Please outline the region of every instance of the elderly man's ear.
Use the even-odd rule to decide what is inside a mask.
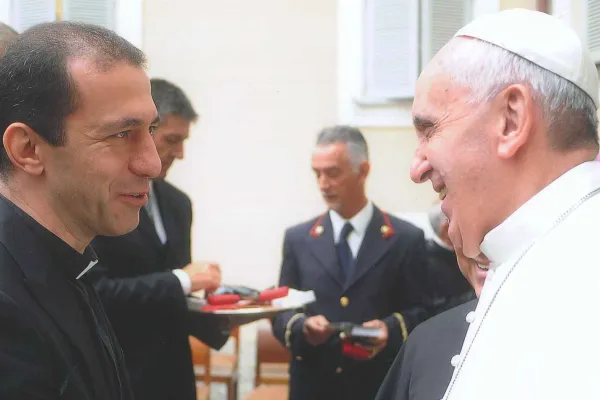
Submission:
[[[514,84],[505,89],[497,98],[501,112],[500,128],[496,137],[497,143],[497,153],[499,157],[506,159],[513,157],[516,153],[529,139],[532,126],[534,107],[533,97],[529,88],[521,84]]]

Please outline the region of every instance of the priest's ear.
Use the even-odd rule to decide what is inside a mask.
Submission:
[[[532,126],[534,110],[534,103],[531,90],[527,86],[520,84],[514,84],[502,91],[497,98],[502,115],[503,126],[499,131],[497,139],[497,153],[499,157],[506,159],[513,157],[522,146],[529,140]]]
[[[31,175],[40,175],[44,169],[43,163],[40,157],[40,146],[42,139],[32,128],[25,124],[18,122],[8,126],[3,135],[2,142],[7,155],[15,169],[19,169]]]

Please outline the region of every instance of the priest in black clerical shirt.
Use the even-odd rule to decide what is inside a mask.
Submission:
[[[0,195],[0,241],[4,246],[0,248],[0,291],[18,304],[27,304],[32,300],[35,304],[35,312],[45,314],[41,322],[42,330],[52,333],[44,338],[38,337],[27,331],[28,318],[14,318],[11,325],[0,328],[12,330],[10,345],[13,349],[3,348],[9,344],[4,333],[1,338],[3,356],[36,360],[35,364],[23,364],[20,371],[24,377],[8,382],[3,382],[0,393],[22,393],[26,399],[28,394],[39,395],[42,389],[29,389],[21,386],[28,376],[36,374],[48,382],[43,383],[48,386],[53,378],[43,341],[52,343],[61,350],[56,356],[70,371],[60,382],[60,387],[70,390],[69,386],[88,386],[93,388],[99,399],[112,399],[115,393],[121,393],[119,398],[128,399],[128,387],[123,385],[128,379],[125,372],[123,357],[94,290],[86,280],[85,271],[98,262],[94,250],[88,245],[82,255],[4,197]],[[22,273],[24,284],[17,288],[5,287],[15,283]],[[5,363],[0,363],[0,375],[4,374]],[[0,309],[5,310],[9,307],[4,301]],[[79,371],[89,370],[89,377]],[[62,339],[63,334],[71,340]],[[61,334],[57,331],[55,325],[60,328]]]
[[[462,345],[470,324],[473,320],[477,302],[475,298],[429,319],[416,327],[402,347],[395,359],[377,394],[376,400],[437,400],[442,398],[454,371],[455,361],[460,353]],[[457,261],[461,271],[474,290],[474,294],[478,297],[483,286],[489,265],[489,260],[482,254],[475,259],[466,258],[458,248],[457,253]]]
[[[139,212],[147,200],[150,180],[160,173],[161,165],[152,137],[158,116],[150,91],[150,83],[144,69],[145,58],[142,52],[110,30],[91,25],[61,22],[38,25],[24,32],[8,46],[0,61],[0,198],[0,400],[132,400],[133,396],[123,354],[94,290],[87,281],[87,272],[99,261],[89,244],[96,235],[122,235],[135,229],[139,222]]]

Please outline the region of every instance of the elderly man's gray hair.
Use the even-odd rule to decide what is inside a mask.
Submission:
[[[317,146],[339,143],[342,143],[346,145],[354,172],[357,173],[361,163],[369,159],[367,142],[359,129],[354,127],[343,125],[338,125],[324,128],[319,134],[317,138]]]
[[[449,75],[453,82],[471,90],[473,95],[465,101],[471,104],[477,104],[489,101],[511,84],[519,83],[528,86],[532,92],[535,101],[542,110],[552,147],[558,150],[569,150],[583,147],[598,146],[598,120],[594,103],[587,93],[571,82],[517,55],[495,45],[476,39],[454,38],[436,55],[434,61],[426,69]]]

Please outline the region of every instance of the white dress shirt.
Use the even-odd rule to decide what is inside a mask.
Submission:
[[[356,259],[359,250],[365,235],[368,226],[372,218],[374,210],[374,205],[370,201],[360,211],[348,220],[340,216],[336,211],[332,210],[329,211],[334,237],[334,243],[338,243],[340,240],[340,236],[343,228],[346,222],[350,222],[353,228],[351,232],[348,236],[347,241],[353,256]]]
[[[600,333],[586,315],[599,306],[596,296],[589,296],[586,279],[600,278],[595,265],[593,274],[579,276],[576,265],[584,265],[583,260],[596,264],[598,254],[593,245],[593,227],[600,222],[600,195],[596,194],[600,188],[600,163],[594,161],[584,163],[568,171],[534,196],[484,237],[480,250],[492,261],[475,313],[468,316],[469,328],[460,354],[447,361],[456,368],[444,399],[460,400],[489,399],[538,399],[589,398],[600,394],[600,384],[585,384],[588,375],[600,374],[600,345],[597,339],[586,341],[587,335]],[[574,328],[572,343],[566,340],[565,330]],[[583,397],[577,397],[578,389]]]
[[[165,244],[167,240],[167,235],[164,226],[157,199],[154,190],[154,182],[151,182],[148,202],[145,206],[155,227],[158,236],[162,244]],[[184,293],[187,294],[191,293],[191,280],[188,274],[181,269],[175,269],[171,271],[179,280]]]

